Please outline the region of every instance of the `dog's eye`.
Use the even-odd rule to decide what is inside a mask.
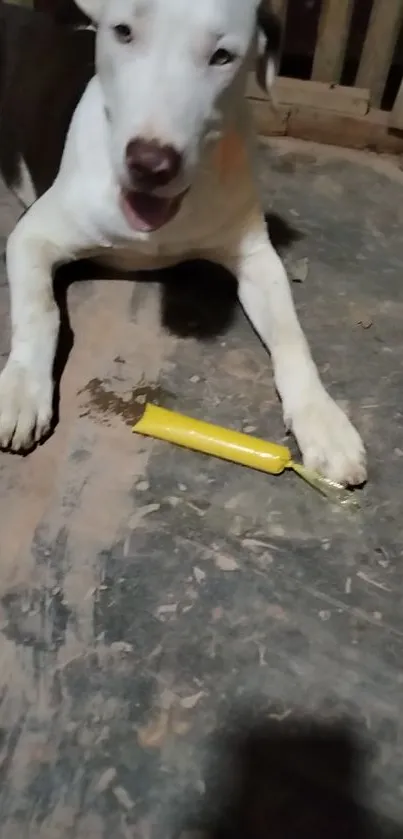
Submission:
[[[209,62],[210,66],[221,66],[229,64],[235,62],[236,56],[225,48],[219,48],[211,57]]]
[[[130,43],[133,39],[133,34],[132,30],[129,25],[121,23],[113,26],[113,31],[115,36],[119,42],[124,43]]]

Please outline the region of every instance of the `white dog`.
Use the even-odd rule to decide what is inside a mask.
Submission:
[[[305,463],[338,482],[355,486],[366,479],[364,447],[357,432],[323,387],[296,314],[285,270],[270,241],[257,193],[253,168],[253,152],[244,87],[255,39],[258,0],[79,0],[78,4],[96,25],[96,74],[84,92],[71,123],[58,176],[50,189],[38,198],[34,193],[28,201],[31,205],[7,241],[7,261],[12,313],[12,344],[10,357],[0,377],[0,444],[14,451],[26,449],[48,432],[52,417],[53,369],[60,318],[53,296],[52,275],[56,265],[87,256],[115,268],[133,271],[165,267],[189,258],[204,257],[226,266],[237,278],[239,299],[251,323],[272,356],[276,384],[283,406],[285,425],[294,432]],[[24,190],[30,189],[29,171],[23,163]]]

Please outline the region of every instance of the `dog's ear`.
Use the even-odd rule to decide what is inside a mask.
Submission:
[[[257,80],[259,84],[265,91],[269,93],[277,74],[283,35],[282,26],[280,20],[271,10],[270,0],[261,0],[258,6],[257,13],[258,43],[258,53],[256,69]]]
[[[79,9],[89,18],[95,23],[97,23],[101,16],[102,10],[105,4],[105,0],[74,0]]]

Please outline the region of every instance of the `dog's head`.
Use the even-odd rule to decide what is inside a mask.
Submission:
[[[171,218],[179,208],[182,197],[189,187],[204,144],[219,135],[223,119],[241,99],[234,92],[245,71],[254,40],[259,0],[76,0],[77,4],[97,25],[97,71],[102,85],[113,169],[121,190],[125,210],[133,225],[145,230],[159,227]]]

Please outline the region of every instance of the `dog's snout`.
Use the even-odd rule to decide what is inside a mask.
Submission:
[[[164,186],[169,183],[178,175],[182,161],[180,153],[173,146],[160,144],[156,141],[149,141],[139,138],[129,141],[126,150],[126,161],[127,167],[134,184],[140,188],[150,189]]]

